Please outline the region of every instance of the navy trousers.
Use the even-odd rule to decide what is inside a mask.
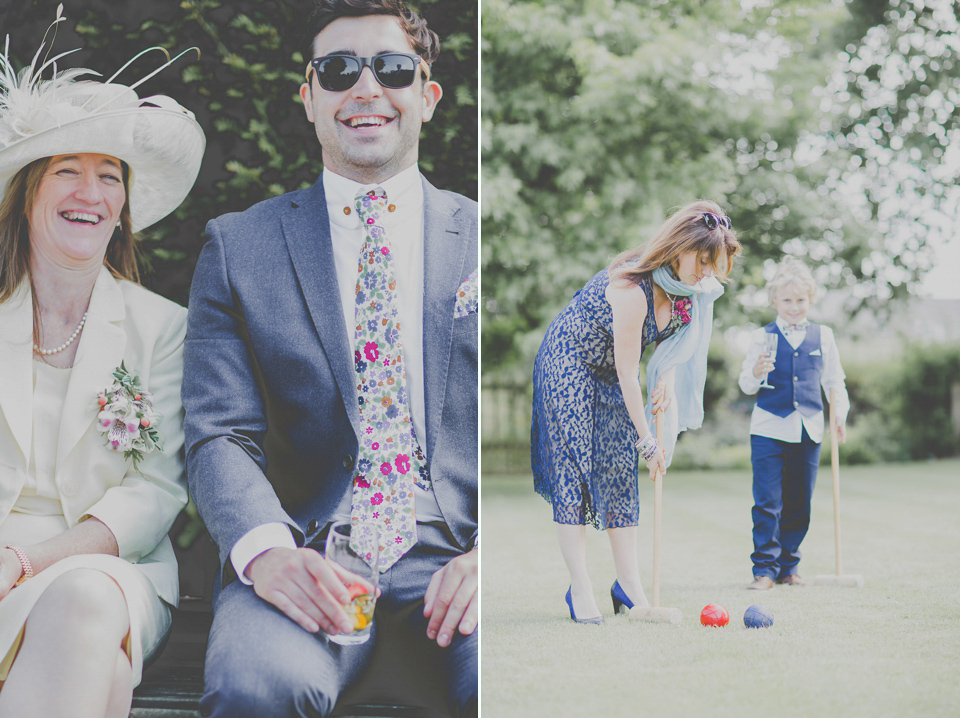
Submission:
[[[222,590],[216,602],[205,662],[205,691],[200,703],[200,715],[218,718],[314,718],[330,715],[343,688],[356,678],[367,664],[378,640],[376,617],[370,641],[356,646],[341,646],[328,642],[323,633],[310,634],[254,593],[253,588],[235,580]],[[443,649],[426,637],[427,620],[422,616],[422,600],[431,576],[458,553],[446,528],[431,524],[418,524],[418,542],[395,564],[380,576],[381,593],[376,610],[408,613],[403,640],[390,642],[405,645],[413,662],[441,651],[450,695],[451,716],[477,716],[478,693],[478,632],[466,637],[455,631],[451,645]],[[423,664],[438,664],[435,660]]]
[[[821,445],[813,441],[803,429],[801,443],[791,443],[755,435],[751,436],[754,505],[752,510],[754,551],[751,556],[754,577],[766,576],[776,580],[797,573],[797,566],[801,558],[800,545],[809,528],[811,503],[819,462]]]

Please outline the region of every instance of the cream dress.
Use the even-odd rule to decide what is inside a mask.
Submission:
[[[0,603],[0,681],[5,680],[21,643],[25,622],[42,593],[55,579],[76,568],[92,568],[102,571],[115,580],[123,592],[129,613],[130,631],[122,645],[131,662],[134,687],[140,683],[144,659],[148,660],[157,649],[171,624],[171,608],[157,596],[153,585],[133,563],[106,554],[85,554],[68,557],[54,564],[12,590]],[[62,533],[67,527],[54,478],[61,411],[72,369],[57,368],[33,361],[34,409],[33,445],[27,479],[16,503],[8,516],[0,525],[0,545],[30,546]]]

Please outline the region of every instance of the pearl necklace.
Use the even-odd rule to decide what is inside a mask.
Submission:
[[[56,348],[47,350],[41,348],[36,344],[33,345],[34,350],[41,355],[47,356],[58,353],[64,350],[71,345],[81,331],[87,318],[87,312],[85,312],[79,324],[69,339],[60,346]]]

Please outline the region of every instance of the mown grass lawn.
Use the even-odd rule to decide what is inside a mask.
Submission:
[[[481,708],[484,718],[552,718],[606,716],[709,717],[960,716],[960,460],[841,468],[844,573],[864,575],[863,588],[779,586],[763,594],[744,590],[751,577],[751,486],[749,472],[668,472],[664,486],[661,605],[683,610],[680,626],[637,623],[613,615],[608,591],[615,576],[606,535],[588,528],[588,548],[594,591],[607,621],[602,626],[574,625],[562,600],[569,580],[556,543],[549,505],[532,492],[530,476],[482,476]],[[834,572],[833,509],[829,466],[821,468],[800,574],[806,578]],[[649,597],[652,543],[652,484],[645,479],[641,487],[640,565]],[[775,624],[769,629],[746,629],[741,621],[745,608],[759,602],[774,611]],[[725,628],[702,628],[698,614],[706,603],[721,603],[732,614]]]

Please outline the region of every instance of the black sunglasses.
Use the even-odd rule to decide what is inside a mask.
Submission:
[[[729,230],[732,230],[732,222],[728,216],[721,216],[711,212],[702,212],[702,217],[708,229],[713,230],[720,226],[722,226]]]
[[[347,90],[356,84],[364,68],[369,66],[378,82],[385,88],[400,89],[411,86],[415,80],[418,67],[422,68],[425,75],[429,79],[429,67],[419,56],[400,53],[386,53],[371,57],[359,57],[351,55],[328,55],[312,59],[305,73],[308,81],[311,69],[315,71],[320,87],[327,91],[338,92]]]

